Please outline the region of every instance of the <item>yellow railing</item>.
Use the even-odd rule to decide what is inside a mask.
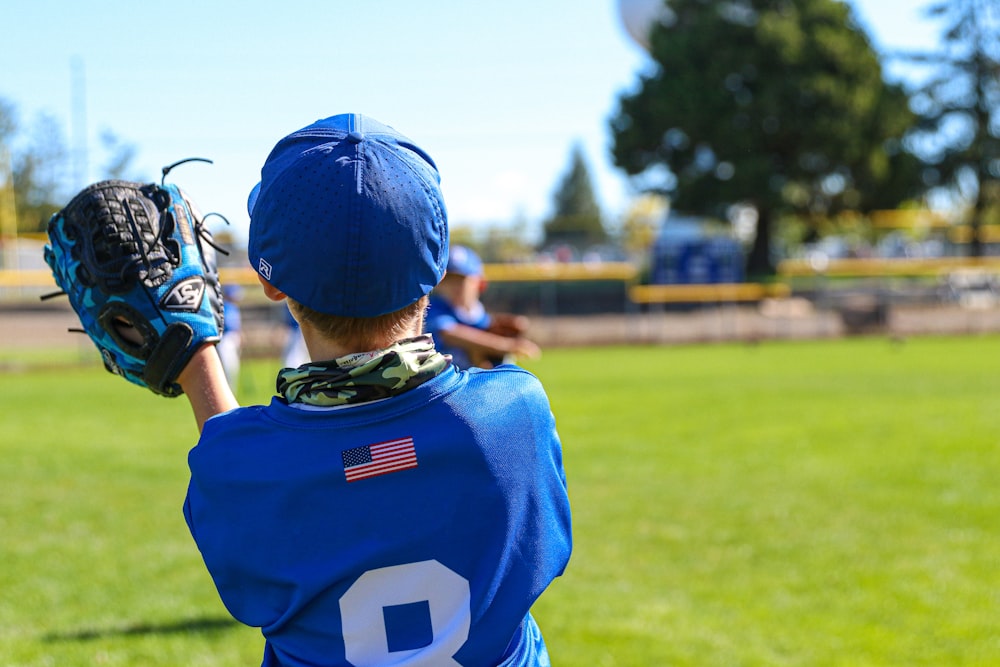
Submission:
[[[23,269],[21,270],[0,270],[0,288],[56,288],[51,272],[47,269]],[[224,284],[237,284],[246,285],[257,284],[254,271],[247,269],[222,268],[220,272],[220,278]]]
[[[633,302],[642,304],[747,302],[758,301],[767,298],[777,298],[790,296],[790,288],[784,284],[736,283],[719,284],[650,285],[634,285],[629,290],[629,297]]]
[[[55,288],[55,283],[51,273],[47,268],[42,270],[0,270],[0,287],[49,288]]]
[[[603,262],[597,263],[577,262],[572,263],[535,263],[513,264],[485,264],[484,269],[485,278],[489,281],[501,282],[522,281],[570,280],[608,280],[631,281],[637,277],[638,273],[634,265],[626,262]]]
[[[637,278],[637,269],[630,264],[622,262],[610,263],[498,264],[486,264],[484,270],[486,279],[495,282],[519,281],[574,280],[613,280],[629,282]],[[54,282],[49,269],[0,270],[0,287],[54,287]],[[250,267],[224,267],[219,270],[221,281],[225,284],[236,284],[248,286],[257,284],[256,274]]]
[[[776,269],[780,277],[798,277],[822,275],[834,277],[914,277],[943,275],[955,270],[974,268],[1000,271],[1000,257],[965,258],[959,257],[948,258],[898,259],[836,259],[818,264],[805,259],[787,260],[781,262]]]
[[[638,270],[632,264],[620,263],[489,264],[484,267],[487,280],[495,282],[608,280],[621,281],[629,287],[630,298],[637,303],[756,301],[764,298],[788,296],[790,287],[782,282],[771,284],[749,283],[688,285],[637,285]],[[954,271],[973,269],[1000,273],[1000,257],[977,258],[877,259],[847,259],[831,260],[821,267],[806,260],[787,260],[780,263],[777,272],[780,279],[817,276],[839,277],[930,277],[946,275]],[[49,269],[23,269],[19,270],[0,270],[0,288],[56,288]],[[222,284],[257,285],[256,273],[249,267],[226,267],[219,270]]]

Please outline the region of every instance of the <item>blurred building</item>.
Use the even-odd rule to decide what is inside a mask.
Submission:
[[[742,244],[727,232],[717,229],[702,219],[671,214],[662,226],[658,236],[652,247],[650,282],[654,284],[689,284],[738,283],[745,281],[745,259]]]

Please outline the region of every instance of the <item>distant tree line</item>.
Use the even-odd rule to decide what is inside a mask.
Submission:
[[[53,213],[59,210],[74,193],[73,156],[60,123],[52,116],[46,113],[39,114],[28,127],[22,124],[15,104],[0,97],[0,194],[12,197],[18,233],[42,231]],[[102,150],[106,159],[99,169],[101,178],[128,178],[136,151],[133,145],[122,140],[110,130],[104,130],[100,137]]]
[[[888,54],[884,56],[921,66],[932,74],[914,83],[886,82],[880,59],[849,5],[837,0],[667,0],[662,20],[652,28],[650,38],[651,72],[642,74],[636,90],[621,95],[610,122],[613,162],[629,175],[639,190],[668,196],[672,209],[723,220],[748,207],[756,213],[757,231],[747,261],[750,276],[773,273],[772,240],[777,222],[789,216],[809,224],[847,210],[862,212],[894,207],[935,192],[949,195],[957,208],[966,207],[974,233],[1000,200],[1000,16],[997,0],[939,0],[926,7],[927,16],[944,24],[940,49],[914,54]],[[983,250],[976,233],[969,253],[977,255]]]
[[[928,19],[941,23],[941,44],[926,52],[878,54],[848,4],[839,0],[665,0],[662,18],[650,31],[651,66],[632,91],[621,94],[609,121],[612,159],[641,194],[661,196],[675,211],[726,221],[752,213],[757,225],[747,258],[747,275],[763,277],[774,272],[776,227],[788,220],[816,235],[822,223],[845,211],[864,213],[924,202],[931,196],[948,198],[955,209],[967,211],[971,256],[984,252],[978,231],[987,221],[1000,221],[1000,0],[934,0],[925,9]],[[56,120],[42,114],[28,130],[21,126],[14,105],[0,98],[0,186],[13,191],[19,231],[39,231],[66,200],[72,154]],[[456,239],[479,247],[488,261],[518,258],[540,249],[567,248],[577,252],[606,243],[612,234],[601,212],[582,147],[572,146],[568,168],[554,188],[552,213],[542,223],[543,236],[534,248],[493,231],[483,240],[456,228]],[[108,158],[100,169],[102,178],[127,177],[136,149],[107,131],[101,139]],[[924,75],[908,82],[888,81],[883,62],[906,63]],[[649,241],[649,227],[624,222],[617,233]]]

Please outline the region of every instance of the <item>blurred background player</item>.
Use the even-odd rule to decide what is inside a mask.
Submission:
[[[506,313],[488,313],[479,297],[486,286],[481,259],[475,252],[464,246],[455,245],[450,248],[446,275],[432,293],[424,330],[434,336],[436,347],[440,352],[451,355],[453,363],[462,368],[476,367],[491,368],[502,363],[511,363],[518,357],[537,358],[541,352],[537,344],[525,337],[530,322],[525,316]]]
[[[223,287],[224,305],[224,328],[217,347],[227,381],[234,392],[237,391],[240,373],[241,363],[242,327],[240,303],[243,297],[243,290],[241,286],[236,284],[229,284]]]

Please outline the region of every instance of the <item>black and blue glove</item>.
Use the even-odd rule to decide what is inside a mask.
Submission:
[[[223,325],[223,299],[217,271],[216,248],[199,212],[176,185],[107,180],[86,187],[50,220],[44,255],[56,282],[66,294],[84,329],[99,349],[106,369],[158,394],[174,398],[183,392],[176,379],[200,345],[219,341]]]

